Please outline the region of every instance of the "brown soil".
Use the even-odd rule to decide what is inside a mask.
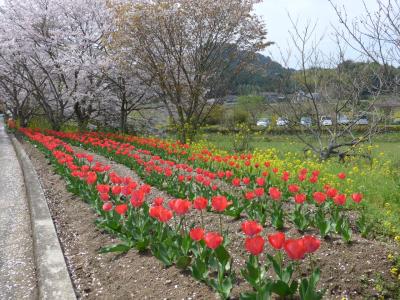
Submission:
[[[124,255],[112,254],[98,254],[97,251],[100,247],[118,242],[113,237],[97,229],[94,224],[96,216],[89,206],[67,191],[64,180],[54,173],[44,155],[30,144],[23,142],[25,149],[30,157],[39,176],[48,201],[49,206],[78,296],[87,299],[216,299],[215,294],[205,285],[194,280],[189,273],[185,273],[173,267],[167,269],[155,258],[150,255],[141,255],[133,250]],[[323,241],[314,258],[321,270],[320,288],[327,289],[325,299],[340,299],[345,295],[355,300],[378,295],[374,289],[379,275],[388,282],[393,280],[390,275],[390,263],[387,259],[388,252],[394,252],[396,246],[374,240],[366,240],[354,234],[352,245],[346,245],[339,239]],[[230,239],[229,250],[234,258],[234,265],[237,272],[244,265],[246,255],[243,249],[243,237],[240,230],[241,220],[236,221],[224,216],[224,223]],[[94,154],[95,160],[110,165],[112,170],[123,176],[129,176],[141,183],[140,178],[129,168]],[[207,213],[204,220],[208,230],[217,230],[219,222],[218,216],[212,213]],[[236,299],[242,291],[250,289],[246,284],[241,282],[233,289],[232,296]],[[153,187],[149,199],[160,196],[167,200],[172,198]],[[289,228],[285,231],[289,237],[296,237],[300,235],[295,228]],[[192,211],[188,218],[192,222],[199,223],[198,214]],[[304,275],[309,274],[309,264],[304,262],[301,271]],[[265,233],[273,232],[273,228],[267,227]],[[89,152],[82,149],[74,148],[80,152]],[[318,235],[312,230],[306,233]],[[272,252],[267,245],[267,251]]]

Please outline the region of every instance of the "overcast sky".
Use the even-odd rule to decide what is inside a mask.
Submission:
[[[289,12],[293,19],[299,19],[299,24],[304,24],[309,20],[318,22],[318,27],[317,35],[320,36],[326,32],[325,38],[320,46],[325,53],[331,52],[335,45],[330,36],[328,31],[332,31],[331,26],[340,26],[336,15],[328,0],[265,0],[256,6],[256,13],[262,16],[267,26],[268,34],[268,40],[274,42],[282,48],[287,48],[287,40],[291,38],[288,32],[291,28],[291,24],[288,15]],[[333,0],[337,5],[345,7],[349,17],[353,18],[363,13],[363,7],[362,0]],[[267,50],[263,53],[267,55],[271,54],[274,59],[280,61],[279,49],[274,45],[267,48]],[[372,9],[376,8],[376,0],[364,0],[368,8]],[[349,59],[357,59],[356,53],[348,49],[347,54]],[[296,67],[295,64],[296,59],[293,57],[290,63],[291,67]]]

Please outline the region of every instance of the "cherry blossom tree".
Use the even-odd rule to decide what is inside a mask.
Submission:
[[[14,71],[19,81],[25,83],[25,92],[36,101],[54,129],[60,129],[61,125],[76,116],[79,124],[83,125],[94,111],[97,103],[101,97],[101,92],[104,88],[101,77],[97,76],[100,72],[99,63],[104,54],[103,35],[110,30],[111,21],[106,1],[87,0],[83,1],[73,0],[58,1],[54,0],[44,0],[38,1],[32,0],[12,1],[8,0],[1,8],[0,12],[2,20],[0,35],[0,39],[3,46],[0,52],[3,66],[11,59],[17,67]]]

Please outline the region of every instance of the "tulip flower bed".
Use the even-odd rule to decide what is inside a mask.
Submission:
[[[248,291],[242,291],[240,297],[244,299],[267,299],[272,295],[283,297],[296,295],[302,299],[320,299],[322,294],[317,287],[320,272],[317,266],[317,259],[311,259],[317,255],[321,242],[310,228],[299,231],[272,232],[262,227],[268,224],[256,215],[251,216],[252,210],[260,209],[253,204],[257,201],[270,201],[269,211],[281,200],[300,193],[291,193],[288,186],[286,191],[282,192],[283,188],[270,185],[273,179],[266,176],[264,186],[255,188],[268,189],[268,192],[256,197],[246,197],[245,185],[236,188],[241,192],[229,193],[221,180],[212,181],[203,171],[201,175],[212,182],[208,185],[204,185],[204,179],[198,182],[187,168],[183,168],[185,177],[192,176],[191,180],[179,181],[182,168],[165,162],[161,158],[154,160],[146,149],[128,149],[131,146],[115,144],[111,141],[102,141],[107,147],[86,144],[87,148],[111,157],[131,167],[144,178],[151,176],[152,185],[142,184],[128,177],[122,177],[111,171],[107,165],[94,160],[92,155],[76,153],[70,145],[56,138],[27,130],[22,131],[32,141],[50,158],[57,171],[67,181],[70,191],[79,195],[94,208],[98,216],[97,225],[121,239],[121,243],[102,247],[102,252],[124,252],[134,248],[141,252],[149,251],[167,267],[173,265],[190,271],[193,277],[213,288],[223,298],[227,298],[235,285],[244,280]],[[230,207],[235,206],[234,197],[240,194],[246,206],[242,211],[249,220],[238,220],[242,232],[233,236],[227,231],[222,217],[223,212],[229,214]],[[178,191],[181,199],[149,198],[149,193],[156,186],[161,188],[170,185],[174,187],[167,192],[174,195],[174,191]],[[330,210],[334,202],[327,197],[328,191],[320,194],[311,194]],[[241,253],[230,250],[230,243],[239,238],[245,251]],[[234,266],[232,259],[239,255],[247,261],[244,265]],[[202,220],[207,216],[217,220],[218,226],[210,229],[209,223]],[[166,178],[160,183],[154,170],[158,170]],[[185,187],[194,185],[191,198]],[[312,261],[304,268],[306,256]],[[169,169],[173,173],[169,176],[165,176],[165,171]],[[317,203],[316,214],[321,206]],[[308,204],[311,209],[315,204],[303,203]],[[280,212],[285,207],[280,204]],[[214,183],[219,187],[213,190]],[[144,167],[140,161],[147,163]],[[286,225],[293,225],[288,221]]]
[[[204,228],[188,228],[184,218],[192,204],[189,200],[175,199],[170,201],[167,209],[163,204],[164,198],[155,198],[150,208],[144,200],[152,187],[145,185],[139,186],[130,177],[123,178],[112,172],[107,174],[109,167],[93,161],[92,156],[74,152],[68,144],[50,136],[23,130],[24,134],[51,157],[51,162],[55,164],[57,172],[67,180],[70,191],[81,196],[91,204],[100,217],[97,225],[120,238],[122,243],[102,248],[101,252],[125,252],[133,248],[143,252],[151,248],[152,254],[162,261],[167,267],[174,264],[183,269],[189,268],[195,278],[206,283],[215,289],[222,298],[228,298],[235,278],[231,268],[232,259],[225,247],[227,243],[223,236],[222,224],[219,232],[205,232]],[[319,279],[319,269],[314,270],[309,278],[303,278],[300,284],[292,276],[294,271],[293,262],[284,268],[281,251],[274,257],[269,254],[268,258],[278,279],[272,281],[266,277],[266,269],[270,264],[260,264],[258,257],[263,251],[265,240],[259,235],[263,227],[254,221],[247,221],[242,223],[242,230],[246,234],[245,247],[249,254],[249,258],[245,268],[241,272],[246,281],[253,287],[254,291],[241,294],[242,298],[268,299],[273,293],[283,297],[295,295],[299,291],[300,299],[320,299],[323,294],[315,290]],[[280,232],[267,237],[275,249],[285,251],[289,258],[295,261],[303,260],[307,253],[312,253],[319,249],[320,241],[311,235],[295,239],[286,239],[285,234]],[[222,212],[229,206],[225,196],[213,196],[212,207],[217,212]],[[200,211],[207,209],[208,201],[204,198],[197,198],[194,203],[195,208]],[[169,223],[174,217],[180,219],[172,227]]]
[[[347,196],[336,189],[327,185],[320,187],[318,181],[319,171],[312,171],[310,176],[306,182],[308,170],[302,169],[297,177],[289,181],[290,173],[284,170],[280,176],[270,162],[265,162],[265,170],[258,166],[253,169],[243,171],[246,177],[239,178],[234,176],[234,172],[239,173],[239,169],[210,170],[183,163],[165,159],[164,155],[169,158],[174,151],[164,149],[169,147],[160,142],[157,146],[145,139],[140,143],[132,145],[105,138],[100,138],[95,134],[83,135],[50,131],[53,135],[64,138],[77,145],[82,143],[85,147],[107,156],[136,170],[141,177],[146,179],[149,184],[165,189],[171,194],[177,197],[193,200],[198,196],[209,198],[223,194],[232,204],[223,213],[238,218],[244,212],[249,218],[257,220],[264,225],[269,217],[272,224],[278,231],[284,228],[285,222],[293,223],[300,231],[304,231],[313,226],[318,228],[322,237],[326,237],[335,233],[339,235],[347,242],[351,241],[352,231],[349,220],[344,211]],[[362,214],[355,224],[363,236],[367,236],[371,226],[366,221]],[[362,193],[352,193],[351,198],[354,203],[360,203],[362,199]],[[186,150],[177,150],[178,155],[186,155]],[[347,176],[343,173],[339,173],[338,178],[343,179]],[[291,203],[285,203],[280,199],[291,199]],[[138,148],[138,145],[145,145],[146,149]],[[247,157],[244,164],[251,164]],[[181,146],[178,142],[179,147],[187,149],[187,146]]]

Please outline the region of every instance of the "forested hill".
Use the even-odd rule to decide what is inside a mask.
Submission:
[[[235,76],[232,79],[229,85],[229,90],[234,94],[245,94],[254,90],[265,91],[277,91],[282,81],[282,77],[288,72],[292,72],[295,70],[286,69],[280,64],[269,57],[259,53],[256,53],[250,64],[249,64]]]

